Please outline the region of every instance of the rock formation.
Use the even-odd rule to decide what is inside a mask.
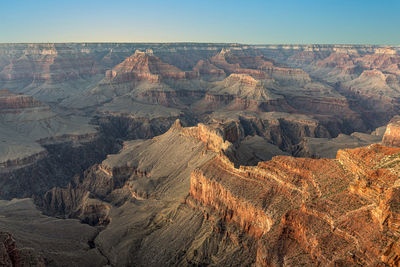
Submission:
[[[67,184],[76,171],[88,168],[97,158],[105,157],[105,153],[112,151],[113,144],[100,135],[94,125],[90,125],[87,118],[76,116],[63,116],[55,112],[48,106],[30,96],[12,93],[3,89],[0,93],[0,186],[0,194],[1,198],[9,199],[15,197],[30,197],[33,193],[44,192],[56,185]],[[58,166],[62,162],[63,166]]]
[[[177,120],[167,133],[147,141],[129,141],[120,152],[88,170],[81,179],[77,177],[67,188],[51,190],[39,201],[47,213],[77,218],[89,224],[106,226],[94,243],[105,251],[112,264],[156,265],[162,262],[170,264],[233,264],[230,260],[255,264],[260,266],[338,264],[353,265],[398,264],[396,216],[396,188],[400,170],[398,163],[400,150],[375,144],[362,148],[339,150],[337,159],[313,159],[276,156],[270,161],[260,162],[255,166],[238,166],[236,156],[242,144],[250,147],[237,125],[199,125],[195,127],[183,127]],[[134,223],[136,231],[126,236],[121,235],[127,226],[125,217],[140,213]],[[226,245],[244,247],[241,254],[236,250],[220,254],[221,237]],[[120,246],[126,242],[141,242],[141,246],[133,250],[131,255]],[[149,251],[164,248],[164,254],[150,257]],[[181,224],[182,220],[191,224],[189,237]],[[176,241],[173,247],[167,248],[166,244],[173,233]],[[111,248],[112,244],[119,247],[118,252],[125,256],[117,258]],[[226,253],[232,257],[227,260]]]
[[[245,233],[259,240],[256,265],[276,266],[281,265],[333,265],[338,264],[353,265],[357,264],[368,265],[385,264],[398,265],[399,252],[396,246],[398,237],[396,222],[397,211],[391,207],[396,204],[397,192],[397,181],[399,177],[399,149],[383,147],[377,144],[363,148],[339,151],[336,160],[324,160],[298,159],[279,156],[268,162],[259,163],[256,167],[245,167],[235,168],[226,157],[220,156],[192,172],[190,194],[192,206],[203,205],[211,208],[207,217],[219,215],[224,222],[236,224]]]
[[[44,260],[40,257],[34,254],[35,253],[33,250],[25,249],[23,250],[17,249],[16,243],[12,236],[8,233],[4,232],[0,232],[0,265],[5,267],[20,266],[35,266],[42,267],[46,266]]]
[[[0,265],[3,256],[4,250],[3,244],[5,244],[6,254],[13,264],[4,266],[64,266],[68,265],[81,266],[102,266],[108,263],[106,258],[101,255],[101,251],[93,245],[92,241],[98,235],[98,229],[71,219],[67,220],[49,217],[42,214],[33,203],[32,199],[14,199],[10,201],[0,200]]]
[[[383,143],[390,146],[400,146],[400,116],[395,116],[390,122],[387,126],[386,130],[383,137]]]
[[[0,265],[46,264],[52,266],[66,265],[83,266],[205,266],[299,266],[399,266],[398,224],[399,133],[400,96],[399,47],[363,45],[261,45],[174,43],[164,44],[72,43],[68,44],[0,44],[0,87],[9,89],[0,91],[0,199],[0,222]]]
[[[296,152],[292,153],[297,156],[305,157],[318,158],[336,158],[337,151],[340,149],[361,147],[376,143],[380,143],[383,137],[383,133],[376,133],[368,134],[355,132],[350,135],[340,134],[335,138],[318,138],[306,137],[292,149]]]

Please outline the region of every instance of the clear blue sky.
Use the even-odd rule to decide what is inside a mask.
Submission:
[[[106,0],[0,0],[0,42],[187,42],[229,42],[252,43],[295,43],[400,44],[400,0],[280,0],[250,0],[244,1],[229,0],[153,0],[142,1]]]

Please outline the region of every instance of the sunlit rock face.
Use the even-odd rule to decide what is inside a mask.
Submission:
[[[383,139],[383,143],[387,144],[385,145],[396,146],[400,146],[400,116],[397,116],[393,118],[387,126]]]
[[[170,260],[160,255],[153,259],[152,266],[165,261],[176,264],[184,262],[208,262],[211,254],[215,263],[232,263],[226,257],[208,246],[233,246],[241,249],[240,255],[233,249],[231,260],[243,262],[248,261],[258,266],[293,265],[305,264],[313,266],[342,264],[349,265],[359,264],[368,265],[385,264],[394,265],[398,264],[399,251],[396,244],[398,235],[397,186],[400,172],[399,163],[400,149],[376,144],[360,148],[339,150],[335,159],[294,158],[277,153],[270,161],[260,161],[254,166],[238,166],[236,160],[241,148],[236,146],[244,137],[235,125],[200,125],[192,127],[184,127],[177,120],[167,133],[146,141],[139,140],[127,142],[119,153],[110,156],[100,164],[92,167],[82,177],[78,177],[66,188],[49,190],[40,201],[48,214],[77,218],[86,223],[106,227],[97,241],[98,245],[108,247],[110,242],[119,247],[126,257],[116,257],[116,252],[110,251],[105,255],[115,264],[132,260],[144,266],[143,260],[151,256],[146,249],[165,247],[172,232],[177,241],[172,248],[165,250],[168,256],[176,249],[184,251],[179,257]],[[120,243],[134,242],[141,239],[147,245],[129,256]],[[126,236],[121,234],[127,226],[126,216],[140,212],[140,216],[135,218],[135,231]],[[190,221],[192,234],[188,235],[180,223],[183,218]],[[157,212],[155,224],[146,224],[153,212]],[[265,149],[272,149],[268,144]],[[144,204],[147,212],[142,209]]]
[[[399,47],[351,45],[263,45],[172,43],[157,44],[75,43],[71,44],[0,44],[0,94],[0,239],[0,265],[9,265],[28,255],[31,265],[41,266],[42,262],[51,265],[102,266],[300,266],[398,266],[400,256],[399,239],[399,118],[400,110]],[[32,247],[28,254],[22,253],[24,247]]]
[[[260,162],[257,166],[236,168],[225,156],[219,156],[191,173],[190,197],[194,206],[205,206],[210,208],[206,217],[218,216],[229,224],[235,224],[245,233],[259,240],[256,264],[261,266],[290,265],[306,264],[311,265],[359,264],[368,265],[385,264],[394,265],[398,264],[399,252],[397,245],[398,212],[395,207],[398,200],[399,159],[400,149],[371,144],[369,147],[339,151],[336,159],[326,160],[301,159],[279,156],[268,162]]]

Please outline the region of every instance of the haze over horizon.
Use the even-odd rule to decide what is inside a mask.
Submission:
[[[178,0],[166,1],[156,0],[149,2],[116,0],[112,2],[106,1],[80,1],[76,0],[57,2],[47,0],[35,1],[23,0],[19,1],[2,1],[0,15],[4,19],[0,25],[0,43],[28,42],[201,42],[263,44],[374,44],[393,45],[400,44],[400,37],[398,33],[400,2],[394,0],[378,1],[317,1],[313,0],[299,1],[263,1],[259,0],[243,1],[184,1]]]

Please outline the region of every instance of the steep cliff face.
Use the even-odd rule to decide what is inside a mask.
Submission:
[[[271,155],[257,151],[257,158],[267,159],[276,153],[284,153],[266,141],[255,140],[257,148],[251,146],[252,142],[241,142],[244,137],[235,123],[224,125],[208,125],[200,124],[195,127],[184,127],[177,120],[166,133],[149,140],[128,141],[118,154],[108,156],[101,164],[94,165],[80,176],[76,176],[67,187],[52,188],[41,197],[36,197],[36,202],[46,214],[67,218],[76,218],[87,224],[100,226],[104,229],[94,241],[96,246],[102,249],[112,264],[121,265],[158,266],[161,262],[173,265],[202,264],[231,264],[235,261],[246,263],[254,262],[256,250],[252,249],[252,237],[240,238],[240,232],[234,224],[225,227],[220,219],[215,216],[215,221],[206,220],[199,209],[184,204],[190,188],[190,171],[213,159],[215,155],[224,151],[233,157],[238,143],[244,152],[241,159],[245,162],[254,155],[260,144],[266,149],[271,149]],[[237,245],[247,239],[249,247],[243,250]],[[256,232],[263,232],[266,225],[254,228]],[[165,252],[161,254],[151,252],[165,248]],[[167,246],[173,236],[175,241],[173,246]],[[237,197],[231,205],[241,204]],[[242,210],[255,207],[243,205]],[[231,221],[237,221],[239,217],[234,217]],[[228,228],[233,230],[227,236]],[[225,257],[232,254],[232,258]],[[250,218],[258,220],[254,216]]]
[[[131,264],[156,266],[162,262],[172,264],[231,264],[238,262],[263,266],[297,265],[304,264],[311,266],[340,264],[345,265],[372,265],[384,263],[394,265],[398,264],[399,250],[397,246],[399,213],[397,209],[400,149],[374,145],[366,147],[339,151],[336,159],[312,159],[277,156],[266,162],[260,162],[255,166],[237,166],[236,155],[242,145],[249,145],[239,124],[233,123],[204,125],[200,124],[196,127],[183,127],[177,120],[167,133],[146,141],[141,140],[126,142],[123,149],[74,179],[67,187],[52,189],[36,201],[47,214],[79,219],[84,223],[105,227],[94,241],[95,245],[103,251],[112,264]],[[162,248],[166,249],[164,254],[152,253]],[[173,236],[175,241],[173,246],[167,246]]]
[[[85,238],[79,258],[90,263],[92,253],[103,264],[121,266],[198,265],[308,265],[399,265],[398,229],[399,225],[398,150],[377,145],[359,149],[340,151],[334,160],[338,142],[345,148],[378,142],[380,137],[364,134],[341,135],[357,130],[365,132],[385,123],[399,111],[398,47],[325,45],[285,46],[262,46],[191,44],[20,44],[16,45],[0,45],[0,86],[12,91],[0,90],[0,198],[28,197],[35,195],[36,204],[48,215],[79,220],[86,229],[103,229]],[[398,124],[393,119],[383,140],[386,145],[397,146]],[[332,159],[317,160],[294,158],[286,155],[317,157],[325,153]],[[0,222],[11,229],[13,221],[0,215]],[[151,139],[127,141],[119,153],[105,157],[117,151],[119,142],[133,139]],[[44,245],[52,244],[41,231],[35,241],[45,239]],[[14,92],[24,92],[49,102],[45,105],[32,97]],[[94,116],[90,124],[89,119],[71,114]],[[12,215],[15,209],[6,204]],[[199,123],[196,127],[182,127]]]
[[[120,138],[124,140],[143,139],[149,139],[161,134],[165,133],[179,116],[179,114],[172,114],[172,116],[162,117],[148,118],[144,116],[137,117],[128,115],[120,114],[113,114],[107,113],[102,116],[97,117],[93,120],[100,126],[101,131],[107,136],[115,138]],[[186,121],[185,118],[181,118],[183,122]]]
[[[355,132],[350,135],[340,134],[334,138],[314,138],[306,137],[293,148],[293,155],[297,157],[324,158],[336,158],[337,152],[340,149],[361,147],[376,143],[380,143],[381,141],[386,127],[381,127],[384,129],[380,129],[371,134]]]
[[[22,95],[17,95],[6,89],[2,89],[4,90],[0,90],[0,110],[3,112],[12,112],[13,109],[36,108],[34,107],[47,107],[44,105],[39,101],[30,96]]]
[[[211,213],[218,213],[224,221],[237,224],[243,232],[255,237],[259,240],[257,260],[258,265],[288,265],[307,264],[311,265],[348,264],[361,264],[372,265],[380,263],[398,264],[398,250],[396,246],[398,212],[395,207],[397,202],[397,181],[399,177],[398,160],[400,149],[375,145],[369,147],[339,151],[336,160],[324,160],[298,159],[279,156],[268,162],[261,162],[255,167],[245,167],[235,168],[226,157],[220,156],[192,172],[190,195],[198,204],[211,207]]]
[[[281,112],[266,112],[261,114],[250,112],[241,112],[230,111],[226,112],[216,112],[207,118],[205,120],[210,124],[217,122],[221,125],[236,125],[243,138],[247,136],[260,136],[264,138],[269,142],[277,146],[281,149],[290,153],[294,152],[296,148],[295,146],[299,143],[306,137],[325,138],[334,136],[342,130],[339,122],[336,126],[331,120],[330,126],[327,122],[322,123],[315,119],[306,115],[292,114]]]
[[[35,251],[32,249],[18,249],[15,241],[13,237],[8,233],[4,232],[0,232],[0,265],[5,267],[22,266],[33,266],[42,267],[46,266],[43,258],[35,254]]]
[[[397,99],[399,98],[399,70],[398,63],[400,59],[399,50],[395,47],[373,46],[311,46],[287,47],[285,53],[278,53],[283,48],[278,46],[265,48],[264,53],[272,58],[304,70],[313,77],[322,82],[334,86],[336,90],[348,100],[352,110],[361,113],[364,124],[371,129],[384,125],[395,115],[399,113],[399,107]]]
[[[118,146],[111,140],[100,136],[93,139],[80,141],[77,142],[65,140],[59,143],[51,142],[42,146],[45,150],[44,155],[40,157],[36,157],[31,161],[26,161],[5,162],[14,164],[6,164],[0,165],[0,198],[5,199],[31,197],[34,195],[43,193],[55,186],[66,186],[75,175],[81,173],[91,166],[105,158],[108,153],[118,150]]]
[[[181,133],[186,136],[193,137],[198,140],[204,143],[207,149],[214,150],[212,151],[218,152],[227,150],[232,144],[232,143],[226,140],[225,135],[226,137],[226,132],[214,126],[214,127],[202,124],[197,124],[199,126],[182,128],[180,121],[176,121],[173,127],[183,132]],[[231,141],[235,142],[240,140],[240,132],[238,133],[233,133],[229,136]]]
[[[168,181],[163,175],[174,171],[173,166],[179,167],[180,171],[187,173],[188,161],[194,160],[194,165],[199,164],[190,155],[197,155],[200,159],[208,156],[201,154],[201,142],[192,140],[187,133],[184,133],[181,125],[178,120],[166,133],[153,139],[132,141],[126,142],[121,151],[115,155],[109,155],[101,164],[97,164],[91,167],[80,176],[76,176],[66,188],[54,188],[46,193],[43,198],[38,196],[39,205],[49,214],[78,218],[94,225],[100,224],[107,225],[109,218],[110,202],[118,206],[130,199],[156,199],[156,188],[165,186],[170,187],[171,182],[175,187],[181,177],[173,177]],[[160,151],[174,156],[160,161],[159,156]],[[214,136],[203,134],[210,144],[218,144],[218,141],[211,142]],[[191,153],[180,155],[186,148],[191,149]],[[185,158],[182,162],[174,160],[177,156]],[[168,160],[174,161],[172,165],[168,167]],[[97,216],[101,216],[94,220],[88,219]],[[205,131],[197,131],[203,133]]]
[[[371,130],[386,123],[399,109],[396,96],[399,86],[396,68],[398,61],[397,49],[377,46],[259,46],[192,44],[47,44],[22,45],[4,45],[0,52],[3,56],[0,65],[1,70],[6,76],[12,72],[19,77],[12,80],[2,78],[0,85],[9,88],[13,91],[28,93],[46,101],[59,102],[65,107],[72,107],[92,112],[96,109],[118,115],[125,114],[130,115],[144,109],[156,109],[162,107],[174,108],[177,112],[198,113],[227,110],[246,110],[263,113],[273,111],[317,115],[328,125],[339,123],[347,125],[334,134]],[[32,65],[32,69],[18,68],[12,69],[10,62],[22,60],[26,66]],[[51,60],[45,64],[37,62]],[[32,83],[32,76],[38,77]],[[163,110],[166,114],[170,110]]]
[[[400,146],[400,116],[397,116],[393,118],[387,126],[382,142],[387,145],[392,146]]]
[[[0,92],[0,183],[0,196],[4,199],[9,199],[15,197],[27,197],[44,192],[56,185],[65,186],[75,174],[82,172],[93,164],[101,160],[109,153],[115,150],[113,137],[104,137],[94,126],[89,124],[88,118],[71,116],[62,116],[55,112],[48,106],[30,96],[15,94],[4,90]]]

